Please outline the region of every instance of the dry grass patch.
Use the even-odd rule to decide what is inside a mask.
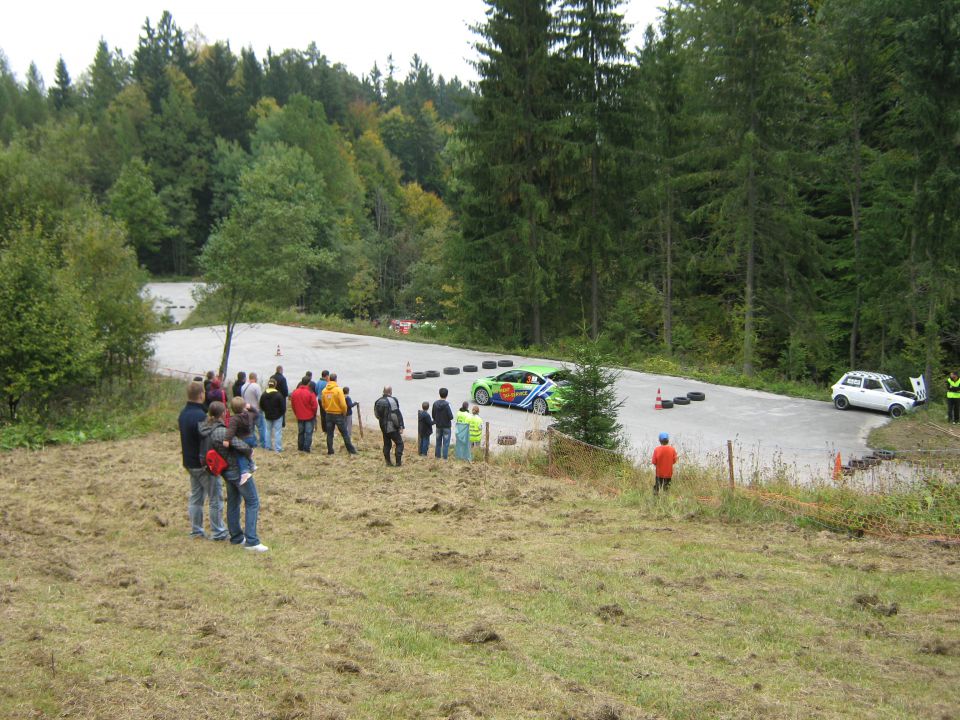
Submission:
[[[507,467],[442,463],[409,455],[403,469],[384,468],[369,443],[361,458],[258,454],[262,538],[272,549],[261,557],[218,543],[190,540],[186,517],[187,483],[175,434],[141,439],[0,455],[0,662],[0,717],[155,718],[550,718],[559,719],[667,718],[960,718],[960,551],[951,547],[860,540],[783,525],[723,524],[692,517],[683,503],[630,503]]]

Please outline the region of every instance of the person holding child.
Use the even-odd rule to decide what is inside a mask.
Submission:
[[[238,459],[252,454],[252,447],[235,435],[230,441],[226,439],[228,430],[223,421],[225,406],[219,402],[213,402],[210,407],[206,421],[200,424],[199,432],[205,446],[216,450],[228,464],[222,475],[226,484],[227,494],[227,527],[232,545],[238,545],[249,551],[261,553],[270,549],[260,541],[257,533],[258,516],[260,503],[254,479],[251,475],[242,481]],[[240,525],[240,505],[242,499],[244,506],[244,524]]]

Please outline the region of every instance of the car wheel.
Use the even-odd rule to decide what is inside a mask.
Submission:
[[[490,394],[485,388],[481,387],[475,391],[474,396],[475,401],[480,405],[484,406],[490,404]]]
[[[543,398],[536,398],[532,404],[532,410],[534,414],[541,415],[546,415],[548,411],[548,406],[547,401]]]
[[[834,400],[834,404],[837,410],[847,410],[850,406],[848,398],[842,395],[838,395]]]
[[[691,401],[690,399],[684,396],[677,396],[679,397],[674,397],[672,401],[674,405],[689,405]]]
[[[482,361],[481,365],[485,369],[493,369],[497,368],[497,361],[492,361],[486,360],[488,361]]]
[[[425,376],[428,378],[437,378],[441,375],[440,371],[433,370],[429,370],[425,372]]]
[[[464,365],[462,368],[463,372],[468,373],[477,372],[478,370],[477,366],[475,365]]]
[[[417,371],[418,372],[413,372],[411,377],[415,380],[424,379],[426,378],[426,374],[425,372]]]
[[[692,401],[705,401],[705,393],[698,391],[692,391],[687,393],[686,397]]]
[[[670,409],[674,407],[674,405],[673,401],[669,400],[662,400],[662,408],[665,409]]]
[[[512,367],[514,363],[512,360],[506,359],[502,359],[497,361],[497,366],[502,367]]]
[[[895,404],[889,407],[889,413],[892,418],[899,418],[904,414],[905,410],[903,406],[898,404]]]

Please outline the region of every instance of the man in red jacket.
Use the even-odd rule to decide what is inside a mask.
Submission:
[[[309,387],[310,379],[305,377],[301,381],[290,397],[291,406],[298,422],[298,450],[307,453],[311,452],[312,440],[318,408],[318,397]]]

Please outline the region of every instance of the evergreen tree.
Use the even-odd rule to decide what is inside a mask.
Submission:
[[[535,344],[543,343],[544,307],[554,296],[558,259],[562,250],[551,225],[555,192],[553,167],[564,120],[558,96],[556,65],[549,52],[555,40],[548,0],[487,0],[487,21],[475,30],[481,38],[476,47],[481,57],[476,66],[480,75],[472,122],[462,129],[467,158],[461,176],[465,186],[459,202],[463,215],[463,244],[460,257],[465,300],[464,322],[500,339],[524,339]],[[481,298],[500,298],[498,313],[488,313]]]
[[[575,257],[586,270],[590,313],[589,319],[591,338],[596,339],[600,329],[600,286],[603,267],[622,237],[625,213],[620,212],[623,174],[621,170],[627,163],[626,151],[631,121],[624,106],[625,40],[628,29],[623,20],[621,0],[563,0],[559,14],[560,39],[570,124],[566,152],[572,154],[571,195],[568,211],[576,244]]]
[[[58,60],[55,70],[55,83],[49,92],[49,96],[55,111],[60,112],[73,108],[75,97],[75,91],[65,62],[61,56]]]
[[[817,255],[809,251],[816,241],[802,197],[798,192],[797,149],[800,114],[796,110],[804,95],[799,61],[803,57],[802,34],[807,25],[807,5],[801,0],[734,0],[717,3],[707,0],[694,0],[687,18],[703,55],[704,82],[708,91],[714,144],[725,152],[713,174],[715,192],[701,212],[708,214],[719,255],[728,253],[742,277],[741,308],[742,315],[741,354],[743,374],[753,375],[758,359],[757,343],[762,323],[763,300],[770,308],[793,303],[793,295],[803,292],[802,286],[817,274],[814,266]],[[797,326],[795,319],[785,325],[787,330]]]
[[[84,89],[84,93],[90,114],[97,117],[103,114],[122,88],[125,72],[125,65],[121,58],[117,58],[110,51],[106,42],[101,38],[93,62],[89,70],[89,77]]]
[[[625,402],[617,397],[615,385],[620,373],[609,368],[615,362],[612,357],[604,354],[596,342],[583,341],[575,347],[573,355],[575,365],[560,391],[563,402],[555,414],[555,429],[587,444],[611,450],[618,450],[623,446],[622,427],[618,421],[618,411]]]

